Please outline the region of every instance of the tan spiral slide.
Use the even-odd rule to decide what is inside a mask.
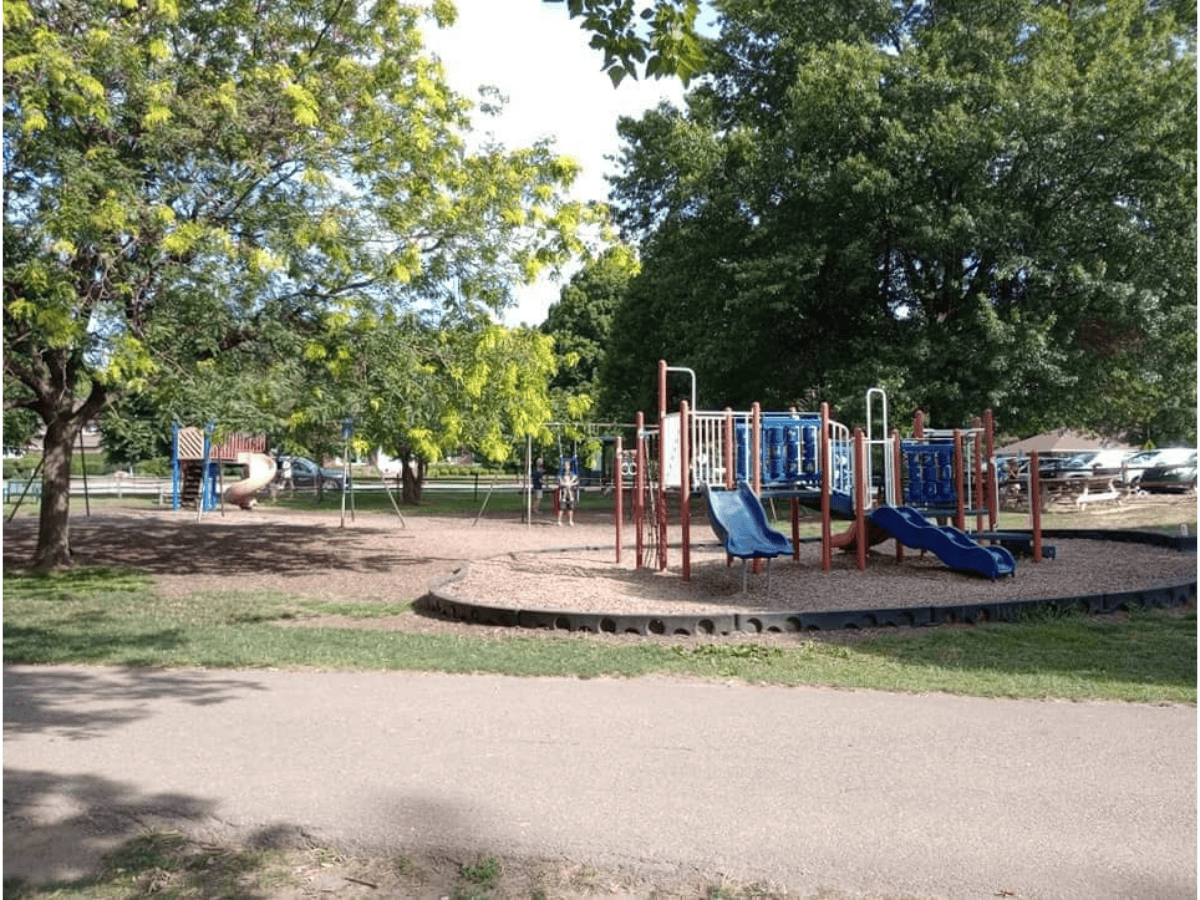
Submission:
[[[227,486],[223,493],[224,500],[249,510],[255,503],[254,495],[274,479],[276,471],[276,461],[271,457],[263,453],[239,452],[237,462],[246,468],[246,477]]]

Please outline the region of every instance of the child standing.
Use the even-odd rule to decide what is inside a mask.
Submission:
[[[566,462],[558,482],[559,502],[559,507],[557,524],[561,527],[563,512],[567,513],[569,527],[574,525],[574,511],[578,498],[578,490],[579,480],[571,462]]]

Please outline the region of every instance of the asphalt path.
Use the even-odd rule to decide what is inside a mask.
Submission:
[[[7,666],[4,671],[4,875],[38,879],[79,877],[103,853],[144,827],[173,827],[204,839],[298,842],[365,854],[427,849],[548,857],[648,872],[704,871],[737,880],[768,880],[806,898],[821,890],[857,895],[969,898],[1195,898],[1197,888],[1196,707],[1012,701],[712,683],[661,678],[576,680],[385,673],[129,670],[112,668]]]

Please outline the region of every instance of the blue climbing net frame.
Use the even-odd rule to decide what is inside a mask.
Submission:
[[[769,490],[788,490],[817,491],[821,489],[822,471],[820,451],[820,416],[764,414],[761,420],[760,466],[762,488]],[[752,479],[752,426],[748,421],[735,422],[736,480],[749,483]],[[848,492],[852,484],[851,460],[848,448],[835,444],[832,455],[831,488],[834,492]]]
[[[905,505],[921,509],[951,509],[956,507],[957,501],[954,473],[954,441],[901,441],[902,466],[906,476],[903,495]]]

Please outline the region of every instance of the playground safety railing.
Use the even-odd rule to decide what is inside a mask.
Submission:
[[[760,415],[759,462],[760,485],[766,491],[819,490],[822,471],[828,467],[834,492],[847,493],[853,488],[851,430],[841,423],[830,421],[830,460],[820,460],[820,413],[764,412]],[[730,482],[751,481],[752,453],[750,435],[755,413],[748,411],[719,410],[689,412],[689,472],[692,489],[697,490],[704,484],[723,485],[731,472]],[[667,487],[681,487],[679,414],[670,414],[663,420],[662,434],[667,460],[664,482]],[[727,434],[727,428],[732,432],[732,441]]]
[[[87,494],[93,496],[156,496],[161,506],[164,496],[170,492],[170,480],[154,476],[105,476],[73,476],[70,483],[70,495],[75,496]],[[40,478],[33,480],[15,478],[4,481],[4,500],[11,503],[22,497],[28,502],[35,502],[41,499],[42,483]]]
[[[884,505],[892,505],[898,496],[897,447],[898,435],[894,435],[889,431],[887,394],[882,388],[872,387],[867,390],[865,402],[867,416],[866,421],[866,480],[869,491],[874,492],[877,460],[882,466],[883,473],[881,494],[878,499]],[[879,421],[878,436],[873,415],[877,400],[880,406],[881,414]]]
[[[13,502],[23,497],[31,501],[39,501],[41,496],[41,481],[15,478],[4,481],[4,502]]]
[[[699,411],[691,414],[692,426],[691,444],[692,452],[692,481],[698,487],[708,484],[717,485],[724,483],[727,463],[724,448],[725,414]]]

